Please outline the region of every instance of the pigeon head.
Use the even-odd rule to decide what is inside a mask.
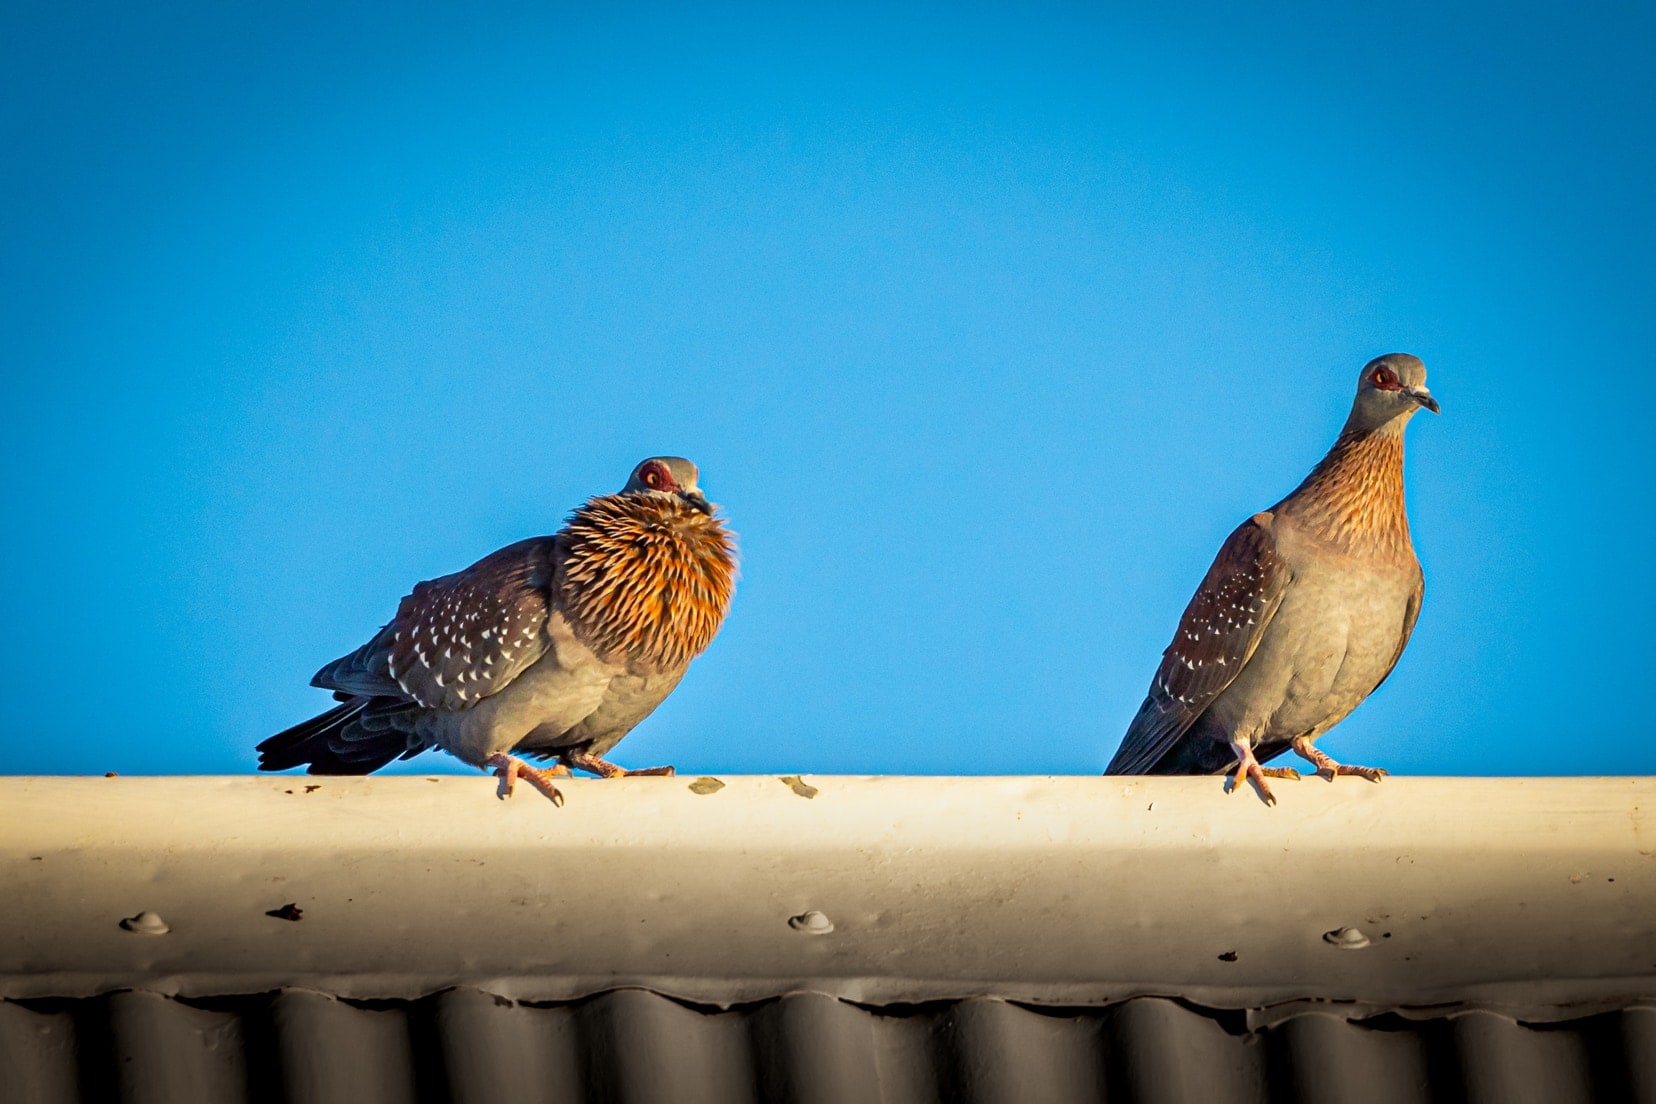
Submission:
[[[711,506],[698,487],[699,472],[695,464],[682,457],[662,456],[645,459],[635,467],[621,493],[676,497],[692,508],[704,514],[711,513]]]
[[[1439,413],[1439,405],[1425,385],[1426,369],[1421,360],[1411,354],[1394,353],[1377,357],[1364,366],[1359,379],[1357,393],[1346,427],[1347,431],[1371,432],[1395,422],[1399,432],[1411,415],[1422,408]]]

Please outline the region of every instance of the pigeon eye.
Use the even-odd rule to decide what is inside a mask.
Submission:
[[[653,469],[647,471],[643,478],[644,483],[648,486],[653,488],[659,485],[660,479],[660,475]]]
[[[1383,388],[1389,388],[1395,385],[1396,381],[1395,377],[1390,370],[1382,368],[1375,371],[1371,377],[1375,386]]]

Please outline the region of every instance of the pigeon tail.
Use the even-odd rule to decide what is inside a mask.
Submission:
[[[260,771],[280,771],[304,765],[310,775],[364,775],[380,768],[397,758],[410,758],[424,748],[409,748],[407,735],[397,730],[369,730],[359,723],[363,711],[374,699],[353,698],[321,714],[266,739],[257,746]]]

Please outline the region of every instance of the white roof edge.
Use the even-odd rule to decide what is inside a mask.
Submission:
[[[1211,1007],[1254,1008],[1310,998],[1388,1007],[1468,1002],[1523,1011],[1656,996],[1656,778],[1306,780],[1280,783],[1275,809],[1212,778],[1022,777],[974,778],[722,776],[715,792],[694,792],[695,776],[567,782],[562,809],[525,787],[503,803],[487,777],[320,778],[284,776],[180,778],[0,778],[0,998],[83,996],[128,987],[199,997],[305,986],[352,998],[409,998],[461,984],[524,1000],[560,1000],[627,985],[721,1006],[805,989],[876,1004],[989,995],[1052,1005],[1095,1005],[1143,994],[1175,995]],[[151,910],[171,929],[162,936],[124,931],[120,920]],[[266,915],[292,902],[303,913],[297,923]]]

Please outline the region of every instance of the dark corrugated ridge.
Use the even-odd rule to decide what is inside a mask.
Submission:
[[[83,1000],[0,1002],[0,1100],[7,1104],[183,1104],[236,1101],[332,1104],[512,1104],[516,1102],[876,1104],[1080,1104],[1084,1102],[1396,1102],[1492,1104],[1620,1100],[1656,1104],[1656,1007],[1634,1006],[1557,1023],[1531,1025],[1482,1009],[1416,1020],[1389,1013],[1355,1020],[1329,1011],[1304,1011],[1259,1028],[1234,1012],[1212,1012],[1164,998],[1140,998],[1097,1009],[1039,1009],[988,998],[893,1008],[864,1008],[823,994],[799,993],[729,1009],[696,1007],[641,989],[622,989],[566,1004],[525,1005],[473,989],[454,989],[417,1001],[352,1002],[305,989],[201,1002],[131,990]]]

